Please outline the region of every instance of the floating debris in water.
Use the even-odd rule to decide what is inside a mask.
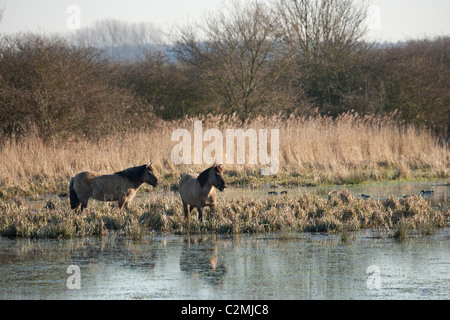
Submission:
[[[431,195],[435,192],[432,190],[421,190],[420,194],[423,195]]]
[[[276,191],[269,191],[268,194],[271,195],[278,195],[278,194],[282,195],[286,195],[288,192],[284,190],[285,191],[280,191],[279,193]]]

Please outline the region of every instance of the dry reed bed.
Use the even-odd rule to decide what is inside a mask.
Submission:
[[[203,132],[210,128],[216,128],[222,131],[225,137],[225,129],[249,128],[280,129],[280,168],[277,176],[268,178],[274,181],[301,184],[312,184],[329,183],[334,184],[357,183],[369,180],[385,180],[401,178],[444,178],[449,176],[450,151],[445,147],[439,145],[438,140],[432,137],[429,131],[416,129],[412,126],[400,125],[390,117],[360,116],[354,113],[347,113],[335,119],[328,117],[295,117],[285,118],[279,115],[271,117],[259,117],[250,121],[243,123],[233,116],[208,116],[201,118],[191,118],[170,122],[158,121],[151,129],[144,131],[133,130],[128,133],[109,136],[97,141],[76,140],[65,142],[45,142],[33,135],[18,141],[10,139],[0,143],[0,197],[12,197],[18,195],[33,195],[45,193],[67,193],[68,179],[78,172],[89,169],[106,172],[114,172],[152,160],[162,184],[176,183],[181,173],[190,172],[200,172],[206,165],[174,165],[170,157],[172,149],[178,142],[171,141],[172,131],[181,128],[188,129],[193,137],[193,124],[195,120],[203,120]],[[225,174],[230,181],[251,181],[260,179],[258,165],[236,165],[226,165]],[[204,149],[210,142],[203,142]]]
[[[146,200],[139,206],[134,206],[130,211],[121,211],[115,206],[99,202],[79,215],[70,210],[67,200],[48,203],[46,207],[40,210],[31,210],[16,201],[0,201],[0,235],[8,237],[53,238],[65,238],[95,236],[102,236],[113,230],[121,235],[135,239],[140,239],[150,231],[159,231],[183,233],[211,233],[224,234],[274,232],[281,231],[314,232],[339,232],[354,231],[367,228],[377,228],[383,231],[399,228],[406,230],[415,230],[423,234],[432,233],[435,228],[447,226],[450,213],[448,208],[433,209],[425,199],[415,196],[399,200],[393,197],[383,201],[365,200],[353,197],[347,190],[330,192],[326,198],[317,196],[309,193],[293,197],[255,199],[241,198],[230,200],[219,200],[216,213],[212,215],[207,214],[207,218],[203,225],[194,215],[189,221],[183,217],[181,201],[174,197],[166,197],[153,201]]]

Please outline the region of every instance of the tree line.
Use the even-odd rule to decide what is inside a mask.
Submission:
[[[236,115],[243,121],[261,114],[304,115],[329,115],[335,117],[345,112],[382,115],[395,112],[398,120],[425,128],[447,141],[450,133],[450,37],[406,41],[402,43],[383,45],[367,42],[367,5],[350,0],[275,0],[269,3],[256,1],[234,2],[206,16],[198,23],[191,23],[174,28],[169,36],[171,44],[164,47],[145,45],[158,37],[156,29],[132,24],[126,34],[126,24],[112,21],[96,24],[97,30],[82,30],[73,39],[29,34],[0,37],[0,133],[4,136],[20,137],[32,131],[43,138],[96,138],[112,133],[151,126],[156,119],[171,120],[208,113]],[[134,35],[140,50],[138,59],[116,59],[99,50],[100,34],[105,40],[108,53],[114,47],[120,47],[120,39],[129,40]]]

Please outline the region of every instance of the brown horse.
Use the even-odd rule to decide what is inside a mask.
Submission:
[[[216,194],[215,187],[222,191],[226,188],[225,182],[223,176],[223,171],[221,165],[215,165],[203,171],[196,179],[194,176],[187,174],[182,177],[179,183],[179,190],[183,205],[185,218],[190,218],[190,213],[196,207],[199,215],[199,220],[203,221],[202,211],[204,206],[210,206],[210,211],[214,211],[216,202]]]
[[[129,205],[139,188],[144,182],[156,187],[157,185],[157,179],[154,174],[151,164],[148,164],[127,169],[113,174],[105,175],[97,172],[89,171],[82,172],[73,177],[70,182],[70,203],[72,209],[77,209],[81,203],[81,210],[87,207],[89,197],[101,201],[117,201],[120,209],[124,207],[128,209]]]

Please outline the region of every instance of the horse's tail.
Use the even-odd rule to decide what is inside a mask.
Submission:
[[[75,191],[73,186],[75,177],[70,180],[69,192],[70,190],[70,203],[71,209],[75,209],[79,206],[80,202],[80,201],[78,197],[76,192]]]

